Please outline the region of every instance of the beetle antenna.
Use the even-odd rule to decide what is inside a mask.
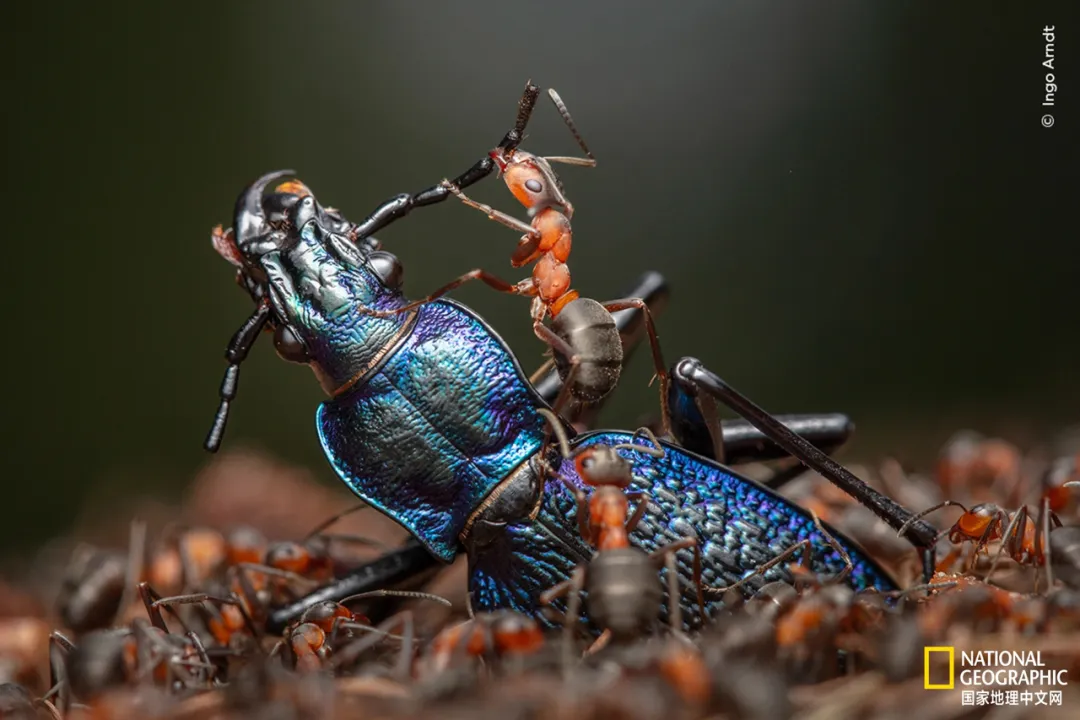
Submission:
[[[229,364],[219,389],[220,403],[210,431],[204,443],[204,449],[213,453],[219,449],[227,423],[231,400],[235,399],[237,393],[240,365],[247,356],[259,334],[269,320],[271,309],[269,301],[265,299],[260,302],[251,316],[244,322],[231,339],[225,357]]]

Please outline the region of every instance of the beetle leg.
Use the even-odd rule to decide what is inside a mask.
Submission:
[[[416,540],[410,539],[405,545],[355,569],[331,583],[319,588],[297,601],[271,613],[266,625],[267,632],[278,634],[289,624],[299,618],[308,607],[329,600],[338,601],[349,596],[373,590],[393,587],[421,578],[444,565]]]
[[[415,208],[439,203],[450,197],[450,192],[443,184],[439,184],[413,194],[405,193],[398,195],[383,203],[361,222],[353,227],[353,234],[358,239],[365,239],[406,215]],[[524,136],[524,132],[539,93],[539,88],[529,81],[518,105],[518,112],[515,125],[503,138],[497,148],[504,154],[517,148]],[[490,175],[496,169],[496,162],[490,157],[484,157],[451,182],[458,188],[464,188],[474,184]]]
[[[805,465],[818,473],[858,501],[895,529],[907,526],[905,536],[922,553],[923,573],[928,583],[934,572],[936,530],[924,521],[908,522],[912,517],[911,512],[863,481],[732,387],[695,358],[684,358],[676,362],[671,372],[672,386],[678,388],[681,398],[691,398],[702,403],[721,402],[745,418],[767,437]],[[723,437],[718,423],[712,423],[709,430],[714,437]]]

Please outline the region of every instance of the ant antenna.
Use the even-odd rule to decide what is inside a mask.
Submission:
[[[595,167],[596,163],[595,157],[589,149],[578,130],[564,102],[554,89],[549,89],[548,94],[569,129],[587,158],[547,157],[546,160],[591,167]]]

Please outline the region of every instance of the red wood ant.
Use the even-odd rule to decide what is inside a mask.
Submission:
[[[446,669],[456,654],[462,653],[471,658],[519,656],[534,653],[544,645],[544,636],[540,626],[531,618],[509,610],[477,615],[467,621],[447,628],[439,633],[429,646],[430,654],[426,664],[428,672],[439,673]]]
[[[412,591],[379,590],[346,597],[340,602],[327,601],[315,604],[305,610],[298,622],[286,629],[283,635],[270,652],[270,657],[274,657],[284,648],[288,648],[295,668],[302,672],[313,672],[329,667],[337,670],[351,663],[364,652],[384,639],[400,640],[403,644],[396,673],[401,677],[406,677],[412,653],[413,626],[411,612],[406,610],[391,617],[377,627],[373,627],[366,616],[347,609],[346,603],[369,598],[393,596],[435,601],[450,607],[450,602],[444,598],[428,593]],[[403,635],[392,635],[390,629],[397,627],[403,628]],[[368,636],[358,640],[353,639],[361,634]]]
[[[229,544],[226,538],[216,530],[196,527],[184,529],[174,535],[168,536],[158,549],[151,554],[146,571],[146,578],[155,588],[167,593],[181,592],[187,589],[201,585],[212,576],[227,561]]]
[[[143,522],[131,522],[128,554],[112,550],[104,550],[81,546],[75,553],[65,575],[59,601],[59,611],[64,625],[77,633],[109,627],[119,622],[132,597],[131,593],[141,574],[145,551],[146,527]]]
[[[675,552],[684,549],[694,549],[693,569],[701,618],[705,618],[698,542],[690,537],[667,544],[648,554],[630,545],[629,536],[647,510],[647,496],[641,492],[624,492],[633,482],[631,465],[617,450],[628,449],[662,456],[665,451],[649,430],[643,430],[652,446],[633,444],[609,446],[590,446],[571,453],[567,436],[557,416],[551,410],[539,409],[558,439],[563,458],[574,462],[578,475],[586,485],[594,488],[591,497],[560,474],[556,475],[575,497],[580,531],[584,540],[594,547],[596,553],[591,561],[576,568],[571,577],[541,594],[539,602],[549,606],[554,600],[569,595],[567,616],[565,620],[566,647],[570,648],[578,616],[581,592],[585,590],[588,614],[595,623],[605,629],[611,641],[620,644],[636,639],[646,627],[656,619],[660,598],[656,561],[662,559],[667,566],[669,619],[673,631],[680,634],[682,624],[679,598],[678,575],[675,569]],[[631,499],[638,503],[633,513],[628,512]]]
[[[975,543],[971,562],[974,563],[980,551],[985,551],[989,542],[1003,541],[986,576],[991,577],[1003,553],[1019,564],[1040,567],[1047,565],[1047,539],[1051,531],[1062,526],[1060,519],[1049,508],[1049,500],[1044,496],[1036,521],[1029,524],[1029,510],[1025,505],[1011,515],[993,503],[984,503],[968,508],[956,501],[946,500],[916,514],[897,531],[901,535],[910,524],[931,513],[948,506],[959,506],[964,512],[947,531],[949,541],[955,544]]]
[[[159,607],[152,602],[156,594],[146,583],[140,583],[139,590],[150,621],[139,617],[126,627],[92,631],[80,638],[77,645],[58,632],[53,632],[49,639],[49,659],[52,687],[44,699],[56,697],[55,707],[62,713],[66,713],[73,693],[82,700],[94,700],[116,685],[137,683],[148,680],[174,688],[206,687],[213,681],[217,668],[211,662],[205,647],[197,634],[189,630],[184,637],[169,633]]]
[[[537,156],[516,148],[497,147],[489,152],[513,196],[527,208],[532,222],[524,222],[484,204],[472,200],[446,179],[441,185],[468,206],[484,212],[490,219],[523,233],[510,262],[515,269],[536,261],[531,277],[512,284],[482,269],[471,270],[422,299],[388,311],[364,310],[378,318],[411,311],[477,279],[497,291],[533,298],[531,313],[535,335],[555,351],[553,359],[569,396],[560,395],[554,406],[559,410],[570,396],[585,405],[597,402],[613,390],[621,373],[624,349],[611,312],[634,309],[642,311],[651,347],[656,376],[659,380],[664,432],[668,432],[668,378],[650,309],[642,298],[626,298],[602,303],[581,296],[572,288],[568,260],[572,244],[571,218],[574,208],[565,195],[561,181],[550,165],[554,162],[594,168],[597,162],[584,142],[560,96],[552,89],[549,95],[586,157]],[[517,129],[523,135],[539,89],[529,81],[520,105]],[[551,327],[542,322],[550,315]]]

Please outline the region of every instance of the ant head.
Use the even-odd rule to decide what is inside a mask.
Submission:
[[[572,207],[565,195],[561,180],[546,159],[521,150],[506,152],[493,150],[490,154],[498,166],[502,177],[508,188],[518,201],[533,215],[541,210],[553,207],[564,212],[569,217],[572,213]]]
[[[300,641],[307,645],[310,649],[315,650],[322,648],[325,643],[326,638],[323,630],[319,626],[312,623],[302,623],[295,628],[292,633],[292,638],[293,642]]]
[[[495,615],[491,621],[491,629],[496,644],[502,651],[517,652],[530,652],[542,646],[544,638],[543,632],[537,623],[530,618],[513,612],[508,612]]]
[[[226,540],[228,564],[233,565],[245,562],[255,564],[262,562],[267,546],[267,541],[261,532],[250,527],[242,526],[230,532]]]
[[[1001,509],[996,505],[992,503],[984,503],[973,506],[967,513],[968,515],[982,519],[988,520],[994,518],[1002,513]]]
[[[296,542],[280,542],[271,546],[266,553],[265,564],[270,567],[280,570],[299,574],[303,574],[308,570],[312,557],[306,548]]]
[[[987,541],[995,540],[1001,536],[1004,512],[993,503],[983,503],[972,507],[961,515],[954,525],[950,534],[950,539],[954,542],[959,542],[965,538],[971,540],[980,540],[985,534]],[[994,527],[990,529],[992,522]]]
[[[301,623],[308,623],[316,625],[325,632],[329,632],[337,618],[351,620],[354,616],[345,606],[333,601],[324,601],[311,606],[301,615]]]
[[[575,459],[575,468],[583,482],[593,487],[606,485],[624,488],[629,486],[632,478],[630,463],[617,452],[614,448],[609,446],[598,445],[585,448]]]

